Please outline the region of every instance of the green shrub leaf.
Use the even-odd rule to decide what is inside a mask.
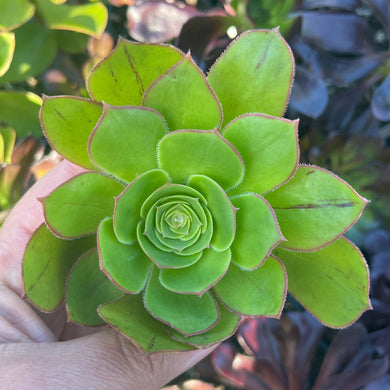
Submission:
[[[231,263],[228,271],[225,275],[214,288],[217,295],[230,310],[241,315],[256,316],[279,317],[284,305],[287,289],[287,279],[284,267],[277,258],[270,256],[261,267],[251,271],[243,270]]]
[[[112,215],[114,207],[114,197],[120,193],[124,187],[120,184],[112,179],[96,173],[88,172],[76,176],[63,184],[48,196],[41,199],[44,206],[45,217],[50,229],[57,235],[64,238],[74,238],[90,234],[95,233],[101,220],[106,217]]]
[[[28,244],[24,255],[23,266],[24,293],[31,302],[41,310],[46,311],[52,311],[61,303],[64,298],[65,292],[65,282],[70,269],[77,259],[84,253],[96,246],[96,236],[94,235],[75,240],[63,240],[53,235],[43,223],[32,236]]]
[[[111,55],[98,64],[91,72],[87,80],[87,88],[91,97],[98,101],[103,101],[108,104],[115,105],[141,105],[144,93],[151,83],[157,78],[163,74],[173,65],[183,57],[183,53],[173,47],[166,45],[143,45],[121,39],[120,38],[118,44]]]
[[[334,241],[348,230],[358,219],[367,201],[356,193],[351,186],[332,173],[324,169],[307,165],[300,165],[293,178],[287,184],[264,196],[270,203],[276,214],[281,230],[287,241],[280,245],[286,248],[301,250],[315,250]]]
[[[101,268],[106,274],[112,282],[122,289],[129,293],[137,293],[142,290],[146,282],[152,264],[150,260],[141,249],[137,243],[125,245],[119,242],[116,237],[113,228],[113,222],[112,218],[107,218],[102,221],[98,230],[98,248]]]
[[[158,113],[152,110],[140,107],[117,107],[109,106],[104,104],[103,113],[95,129],[91,135],[89,142],[88,149],[91,159],[98,167],[124,181],[129,182],[144,172],[157,167],[156,154],[156,148],[158,141],[167,133],[166,128],[162,118]],[[107,150],[115,151],[115,158],[110,154]]]
[[[239,117],[231,122],[224,130],[223,135],[237,150],[240,154],[245,164],[245,175],[243,181],[228,195],[238,194],[249,191],[259,194],[265,193],[281,185],[290,179],[296,170],[299,158],[298,132],[298,121],[292,121],[259,114],[248,114]]]
[[[20,26],[28,21],[34,14],[35,10],[35,6],[28,0],[0,0],[0,31],[5,30],[9,31],[14,29]]]
[[[215,131],[204,131],[188,130],[186,131],[177,131],[169,134],[162,139],[158,146],[158,159],[160,168],[166,170],[170,175],[173,182],[180,183],[185,183],[190,176],[196,174],[201,174],[209,177],[218,183],[225,190],[233,187],[239,183],[242,179],[244,170],[242,161],[236,150],[223,138]]]
[[[0,77],[6,73],[10,66],[13,57],[15,46],[15,34],[7,32],[0,32]]]
[[[99,305],[113,301],[123,295],[123,291],[110,282],[106,275],[99,269],[99,259],[97,250],[94,249],[81,256],[74,265],[71,270],[67,281],[66,292],[66,306],[68,314],[68,319],[73,322],[85,325],[95,326],[104,324],[104,320],[98,315],[97,310]]]
[[[188,54],[184,58],[170,69],[150,86],[144,95],[143,104],[156,110],[161,113],[167,122],[168,127],[170,131],[182,129],[194,129],[211,130],[220,126],[222,119],[222,114],[221,107],[215,95],[211,89],[201,71],[195,64]]]
[[[356,246],[342,237],[328,246],[313,252],[306,253],[286,250],[279,248],[275,249],[273,253],[281,259],[287,270],[289,291],[303,306],[323,323],[328,326],[335,327],[344,327],[349,325],[354,321],[365,311],[371,308],[368,295],[369,289],[368,269],[365,260]]]
[[[101,305],[98,310],[101,317],[111,326],[119,331],[130,339],[134,343],[148,353],[167,351],[184,351],[193,349],[192,347],[183,344],[173,339],[169,334],[165,325],[151,316],[145,309],[143,303],[141,295],[125,295],[117,301]]]
[[[54,149],[70,161],[88,169],[95,169],[94,165],[91,162],[87,150],[88,140],[91,133],[102,113],[102,105],[87,99],[77,97],[65,96],[57,97],[44,97],[43,104],[41,110],[41,118],[43,130],[51,145]]]
[[[207,78],[211,86],[222,104],[224,121],[225,125],[241,114],[252,112],[257,112],[275,116],[282,116],[287,104],[293,79],[294,67],[293,55],[289,47],[280,34],[278,30],[255,30],[241,34],[226,50],[211,68]]]

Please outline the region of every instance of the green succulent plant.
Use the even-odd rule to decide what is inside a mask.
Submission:
[[[53,310],[65,299],[69,320],[79,324],[94,326],[108,324],[131,339],[135,344],[149,353],[207,347],[231,336],[244,316],[279,317],[283,308],[287,290],[322,322],[332,327],[343,327],[351,323],[369,308],[367,266],[359,250],[342,236],[359,217],[367,201],[341,179],[330,172],[315,166],[300,164],[297,134],[298,122],[281,118],[288,102],[294,71],[293,55],[278,30],[251,30],[238,37],[212,67],[206,78],[190,57],[169,45],[141,44],[120,40],[114,51],[90,72],[87,83],[90,99],[66,96],[44,97],[41,113],[43,130],[53,148],[69,160],[87,169],[42,199],[46,222],[34,233],[26,249],[23,266],[25,294],[32,303],[45,312]]]

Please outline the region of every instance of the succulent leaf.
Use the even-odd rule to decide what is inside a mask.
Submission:
[[[154,318],[146,311],[142,300],[142,296],[138,295],[126,295],[116,301],[101,305],[98,310],[99,314],[104,320],[108,324],[119,331],[126,336],[140,348],[148,353],[167,351],[184,351],[194,349],[175,340],[169,335],[166,325]]]
[[[186,184],[188,178],[195,174],[199,174],[207,176],[216,181],[224,190],[232,188],[239,184],[243,177],[244,170],[243,163],[239,154],[228,142],[215,131],[208,131],[184,130],[171,133],[162,138],[158,146],[158,159],[160,168],[168,171],[173,182]]]
[[[172,46],[164,45],[146,45],[128,41],[120,38],[118,43],[112,54],[97,65],[91,72],[87,80],[87,88],[91,97],[95,100],[113,105],[141,105],[143,96],[146,90],[153,81],[162,75],[170,68],[182,58],[184,54]]]
[[[347,326],[357,319],[363,312],[371,308],[368,297],[369,289],[369,283],[366,262],[357,247],[346,239],[342,237],[331,244],[314,252],[299,252],[287,250],[280,248],[275,249],[273,253],[280,258],[287,270],[289,281],[288,289],[302,305],[325,325],[338,328]]]
[[[152,170],[142,174],[132,181],[120,195],[115,198],[114,225],[114,229],[116,236],[121,243],[128,244],[134,242],[137,238],[137,227],[140,217],[142,207],[147,196],[170,181],[166,172],[161,170]]]
[[[224,251],[230,247],[233,241],[236,229],[235,216],[236,210],[223,190],[217,183],[208,177],[203,175],[194,175],[189,178],[187,183],[190,187],[198,190],[207,199],[207,206],[212,215],[213,236],[210,243],[211,247],[215,250],[220,251]]]
[[[152,110],[140,107],[117,107],[109,106],[104,104],[103,113],[89,139],[88,150],[91,160],[97,167],[125,182],[130,182],[144,172],[152,169],[157,168],[156,155],[156,147],[158,142],[166,133],[166,128],[161,115]],[[107,150],[115,150],[115,159],[111,154],[107,154]],[[115,129],[115,136],[113,136],[113,129]]]
[[[152,264],[149,259],[141,249],[137,243],[129,244],[123,244],[117,240],[114,231],[112,218],[106,218],[100,224],[98,231],[98,249],[101,269],[115,285],[129,293],[139,293],[143,288],[147,280]]]
[[[259,194],[265,193],[280,186],[290,179],[296,170],[299,158],[298,133],[297,135],[298,121],[292,121],[260,114],[247,114],[239,117],[231,122],[223,131],[223,136],[236,148],[243,160],[245,165],[245,175],[243,181],[228,195],[238,194],[249,191]]]
[[[68,314],[68,319],[76,323],[93,326],[101,325],[105,323],[99,316],[97,312],[97,307],[102,304],[110,302],[118,298],[123,295],[123,291],[116,287],[99,268],[99,258],[97,250],[94,249],[81,256],[73,266],[68,277],[66,289],[66,306]]]
[[[282,263],[275,257],[269,256],[261,267],[251,271],[240,269],[237,265],[231,264],[226,274],[213,288],[217,295],[228,308],[239,315],[252,316],[256,316],[279,317],[283,308],[287,291],[287,277],[285,269]]]
[[[112,179],[94,172],[87,172],[76,176],[63,184],[59,187],[47,197],[41,199],[44,207],[46,221],[50,229],[57,235],[64,238],[75,238],[95,233],[101,220],[106,217],[112,215],[114,207],[114,197],[123,190],[123,186],[119,183]]]
[[[57,97],[44,97],[40,115],[43,130],[51,146],[59,153],[69,160],[87,169],[95,169],[94,165],[90,161],[87,151],[88,140],[91,133],[102,113],[102,105],[91,100],[75,97],[63,96]]]
[[[212,328],[208,331],[204,333],[198,335],[188,336],[184,336],[179,332],[173,329],[169,329],[169,331],[172,335],[173,339],[177,340],[183,343],[197,347],[207,347],[224,340],[231,336],[237,329],[240,321],[241,317],[225,308],[221,303],[219,306],[220,315],[220,319],[218,323]]]
[[[271,205],[275,212],[282,231],[287,240],[280,245],[288,249],[305,250],[316,250],[334,241],[343,234],[356,222],[368,201],[358,195],[347,183],[332,173],[324,169],[308,165],[300,165],[293,178],[285,185],[265,196]]]
[[[52,311],[61,303],[65,295],[65,284],[67,276],[74,262],[84,253],[96,246],[96,239],[95,235],[90,236],[70,241],[57,238],[43,223],[35,232],[32,236],[27,246],[23,263],[24,293],[31,302],[42,311]]]
[[[224,121],[225,125],[241,114],[252,112],[258,112],[274,116],[282,116],[287,105],[292,83],[294,71],[294,62],[292,52],[278,30],[252,30],[241,34],[226,50],[212,67],[208,75],[207,79],[222,104]]]
[[[159,280],[159,270],[155,266],[152,271],[150,279],[145,290],[144,301],[147,311],[154,317],[174,328],[184,335],[193,335],[202,333],[215,326],[219,319],[219,313],[217,305],[209,293],[205,293],[200,297],[195,295],[185,294],[180,294],[169,291],[162,286]]]
[[[226,272],[230,264],[231,254],[229,248],[223,252],[219,251],[218,252],[210,248],[203,251],[200,259],[193,265],[184,268],[176,269],[171,269],[165,268],[160,270],[160,281],[163,286],[169,290],[175,292],[187,294],[196,294],[200,296],[218,282]]]
[[[260,266],[269,255],[274,247],[284,240],[274,213],[268,202],[264,200],[261,196],[254,194],[245,194],[233,198],[232,201],[238,210],[236,215],[237,221],[237,232],[231,247],[232,253],[232,262],[244,269],[254,269]]]
[[[211,130],[220,126],[222,119],[222,112],[220,104],[214,93],[208,84],[202,72],[195,64],[190,56],[187,55],[152,84],[145,93],[143,100],[143,105],[154,109],[161,113],[166,120],[169,130],[172,131],[183,129],[194,129]]]

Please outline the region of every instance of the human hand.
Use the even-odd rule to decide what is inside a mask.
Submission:
[[[109,327],[87,328],[67,323],[64,305],[53,313],[44,315],[38,314],[23,298],[22,265],[23,253],[32,234],[44,220],[42,208],[38,198],[47,195],[63,182],[84,170],[64,160],[41,179],[16,205],[0,230],[0,388],[21,389],[91,389],[95,390],[113,389],[152,390],[157,389],[196,363],[208,354],[212,348],[187,352],[173,352],[148,355],[134,346],[130,341]]]

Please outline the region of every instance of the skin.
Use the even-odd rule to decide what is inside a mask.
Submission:
[[[188,352],[146,354],[138,349],[126,338],[107,326],[96,328],[81,327],[66,321],[66,314],[64,306],[49,314],[40,313],[22,299],[23,291],[21,266],[24,250],[32,234],[44,219],[39,197],[45,196],[66,180],[83,171],[83,169],[64,160],[42,178],[18,203],[13,209],[0,231],[0,388],[30,389],[117,389],[152,390],[157,389],[204,358],[212,349],[199,350]]]

